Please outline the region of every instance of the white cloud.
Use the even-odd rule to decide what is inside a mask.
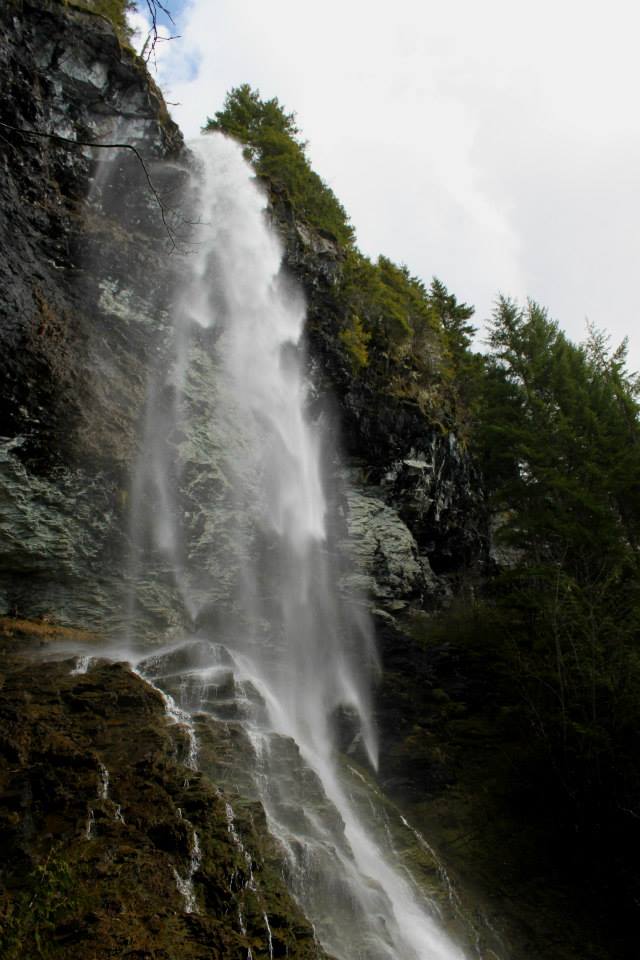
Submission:
[[[140,54],[150,30],[150,22],[148,16],[138,9],[128,10],[126,15],[128,26],[132,29],[131,46]]]
[[[138,8],[127,11],[127,22],[132,30],[131,45],[138,53],[147,57],[151,68],[157,68],[162,60],[169,51],[168,44],[172,36],[168,27],[164,24],[156,23],[155,37],[153,33],[151,19],[147,11]]]
[[[327,0],[320,6],[292,0],[191,0],[178,22],[181,39],[165,44],[158,74],[170,100],[181,102],[172,112],[189,137],[220,107],[227,89],[245,81],[297,111],[315,168],[333,187],[351,215],[362,247],[368,254],[386,253],[427,280],[436,273],[460,298],[476,304],[478,320],[487,316],[498,291],[522,298],[530,294],[546,304],[573,338],[582,337],[585,316],[613,331],[614,340],[634,331],[635,309],[632,279],[640,254],[640,122],[636,102],[640,69],[635,47],[640,25],[640,9],[625,0],[590,2],[538,0],[529,6],[501,0],[395,0]]]

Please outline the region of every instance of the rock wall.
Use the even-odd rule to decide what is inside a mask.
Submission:
[[[129,462],[142,378],[136,339],[126,327],[126,318],[134,319],[136,303],[121,303],[118,311],[111,310],[116,280],[108,280],[124,264],[149,317],[154,287],[164,276],[160,211],[145,185],[145,173],[132,155],[117,154],[121,177],[110,177],[112,194],[118,193],[125,173],[134,180],[119,210],[112,204],[105,224],[105,199],[99,185],[107,179],[97,168],[101,160],[114,161],[114,153],[75,144],[119,142],[123,130],[157,176],[155,161],[178,155],[182,147],[181,135],[166,114],[162,99],[133,53],[123,48],[105,19],[55,2],[3,4],[0,55],[2,91],[0,157],[3,169],[0,200],[3,298],[1,336],[5,379],[2,410],[2,435],[23,437],[23,457],[44,462],[87,459],[108,466]],[[104,367],[117,379],[108,382]]]
[[[0,277],[6,294],[0,307],[0,344],[3,379],[0,413],[2,509],[0,519],[9,547],[0,558],[0,606],[30,616],[49,614],[65,623],[104,628],[122,597],[120,570],[126,548],[131,466],[139,454],[148,387],[171,347],[170,320],[182,255],[183,222],[178,211],[161,209],[147,182],[147,172],[160,195],[180,196],[186,157],[181,138],[143,64],[121,44],[103,17],[49,0],[4,5],[0,46],[1,92]],[[371,588],[374,603],[392,613],[409,604],[439,606],[485,563],[487,543],[479,478],[454,432],[431,424],[415,405],[394,400],[352,377],[337,335],[335,289],[344,257],[336,243],[297,222],[282,197],[272,206],[286,246],[288,268],[303,283],[309,303],[309,347],[318,403],[334,403],[333,429],[341,432],[337,445],[350,455],[351,505],[345,517],[362,584]],[[179,452],[191,479],[186,494],[195,534],[192,562],[201,564],[213,542],[224,538],[220,444],[202,413],[207,380],[215,379],[210,346],[203,342],[196,365],[203,384],[190,383],[192,409],[200,412],[199,423]],[[146,170],[133,153],[93,148],[79,144],[120,142],[124,138],[143,156]],[[161,624],[161,608],[173,604],[145,585],[150,617]],[[218,563],[211,581],[224,585],[216,600],[231,589],[232,576]],[[210,476],[198,481],[189,465]],[[218,520],[209,506],[219,500]],[[89,578],[91,589],[78,588]]]
[[[121,563],[129,471],[137,449],[150,363],[161,353],[172,289],[168,240],[157,201],[148,188],[146,173],[133,151],[111,151],[79,144],[119,142],[124,128],[160,190],[178,174],[166,162],[182,153],[182,137],[166,113],[162,98],[136,56],[120,44],[111,25],[101,17],[57,2],[9,2],[0,10],[0,281],[4,290],[0,310],[1,395],[0,400],[0,525],[6,539],[0,558],[0,606],[7,612],[53,616],[63,622],[104,626],[115,603],[114,564]]]
[[[429,416],[415,401],[392,396],[383,380],[356,376],[339,335],[344,319],[339,287],[346,252],[329,235],[322,235],[298,219],[285,195],[272,193],[272,217],[285,245],[285,264],[305,290],[308,306],[308,340],[311,376],[316,388],[314,407],[328,415],[335,433],[334,447],[336,460],[346,456],[349,464],[350,504],[346,512],[347,534],[362,584],[368,588],[376,604],[391,614],[410,607],[437,609],[471,584],[490,567],[490,538],[487,512],[480,473],[460,438],[460,427],[447,416]]]
[[[180,135],[144,67],[103,18],[55,0],[8,0],[0,11],[0,277],[4,293],[0,307],[0,612],[10,624],[20,618],[87,630],[92,641],[120,636],[131,579],[136,578],[140,632],[151,640],[191,626],[170,571],[159,559],[142,574],[129,568],[132,467],[142,455],[147,402],[169,410],[173,397],[161,375],[171,357],[176,283],[186,251],[181,248],[184,220],[179,210],[161,209],[147,182],[147,172],[160,195],[181,198],[189,160]],[[234,918],[216,927],[223,898],[237,894],[237,870],[220,804],[211,783],[185,788],[179,739],[167,728],[159,699],[124,668],[99,664],[86,675],[73,675],[73,663],[36,665],[37,638],[26,652],[34,658],[14,658],[22,634],[6,641],[4,712],[15,732],[0,745],[0,778],[7,795],[0,825],[16,866],[5,877],[4,903],[18,944],[25,919],[20,911],[44,867],[55,915],[48,918],[59,955],[72,957],[100,951],[166,950],[172,937],[189,958],[203,955],[246,955],[247,941]],[[358,587],[369,596],[381,632],[383,664],[393,667],[377,701],[383,733],[383,774],[396,783],[413,764],[412,788],[446,782],[450,773],[430,755],[417,766],[405,749],[407,730],[396,722],[406,694],[397,677],[412,673],[433,687],[438,682],[403,625],[416,609],[436,609],[469,588],[486,567],[488,552],[484,502],[477,472],[454,427],[431,422],[415,404],[388,397],[376,384],[356,381],[338,340],[339,308],[335,293],[344,255],[333,241],[296,221],[283,198],[274,198],[273,215],[285,243],[287,268],[303,285],[308,299],[310,372],[316,389],[310,413],[328,417],[329,482],[337,511],[336,546],[344,590]],[[223,629],[243,551],[228,552],[237,519],[233,514],[234,413],[216,389],[215,336],[204,331],[195,336],[185,400],[189,415],[172,436],[186,520],[189,570],[200,571],[209,600],[197,626]],[[189,851],[178,808],[203,830],[210,814],[221,863],[195,878],[199,897],[209,903],[209,921],[186,913],[173,872],[188,869]],[[268,910],[282,919],[281,950],[300,957],[319,955],[306,925],[277,888]],[[85,904],[60,907],[68,868]],[[255,907],[254,956],[268,949]],[[133,152],[87,146],[125,141],[135,146],[146,167]],[[163,879],[148,910],[141,903],[157,872]],[[100,797],[102,768],[111,771],[113,793]],[[151,789],[157,810],[147,809],[134,795]],[[68,846],[71,860],[63,867],[56,851]],[[39,747],[43,716],[54,720]],[[92,875],[100,877],[96,895],[89,890]],[[336,453],[347,453],[346,472]]]

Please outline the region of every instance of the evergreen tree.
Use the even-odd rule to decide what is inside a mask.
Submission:
[[[614,794],[623,795],[628,788],[619,775],[640,724],[640,664],[635,644],[640,618],[637,541],[640,516],[640,409],[635,399],[634,380],[624,368],[624,350],[611,353],[599,332],[584,347],[571,344],[542,308],[530,301],[523,310],[511,300],[499,299],[489,331],[489,352],[478,438],[494,510],[503,518],[502,535],[515,550],[513,566],[495,583],[497,638],[521,695],[526,714],[549,763],[537,771],[541,787],[564,791],[571,816],[592,824],[596,809],[610,806]],[[635,761],[630,769],[629,787],[640,782],[640,766]]]
[[[306,144],[301,140],[294,113],[287,113],[277,99],[263,100],[258,90],[253,90],[247,83],[233,89],[227,94],[223,109],[207,120],[205,131],[220,130],[245,145],[245,155],[254,165],[258,173],[266,180],[274,194],[283,191],[299,217],[318,229],[326,232],[348,246],[353,243],[354,233],[344,209],[331,189],[312,169],[306,155]]]
[[[445,330],[450,351],[455,360],[459,364],[467,357],[476,328],[468,322],[475,312],[474,308],[464,303],[458,303],[457,299],[438,278],[434,277],[429,290],[429,299],[434,313]]]

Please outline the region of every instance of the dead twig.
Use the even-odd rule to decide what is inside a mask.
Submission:
[[[167,218],[167,210],[152,180],[144,160],[138,149],[134,145],[123,143],[100,143],[93,141],[76,140],[48,132],[22,129],[0,120],[0,126],[24,136],[51,140],[73,146],[79,146],[106,149],[122,149],[131,151],[136,157],[142,168],[150,191],[158,205],[163,225],[171,244],[171,252],[177,248],[176,236]]]
[[[179,39],[179,35],[173,35],[166,37],[161,36],[158,31],[158,23],[157,21],[158,11],[163,12],[174,27],[175,23],[169,10],[158,0],[145,0],[151,21],[151,27],[148,34],[142,51],[140,55],[147,63],[152,59],[157,70],[155,53],[157,44],[168,40]]]

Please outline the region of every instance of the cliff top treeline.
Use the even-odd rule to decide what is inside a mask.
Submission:
[[[245,154],[268,187],[276,212],[284,205],[298,221],[334,243],[341,267],[329,296],[324,301],[318,323],[326,323],[328,313],[331,317],[331,338],[337,337],[347,379],[374,381],[380,393],[419,404],[419,408],[451,426],[463,420],[459,400],[464,391],[455,375],[471,356],[468,352],[474,330],[469,322],[474,309],[458,301],[437,278],[428,288],[403,265],[398,265],[382,255],[374,264],[357,249],[354,230],[342,205],[331,189],[312,169],[293,114],[286,112],[276,98],[265,101],[246,84],[229,92],[222,110],[207,122],[205,130],[219,130],[246,144]],[[316,320],[312,304],[310,322]]]

